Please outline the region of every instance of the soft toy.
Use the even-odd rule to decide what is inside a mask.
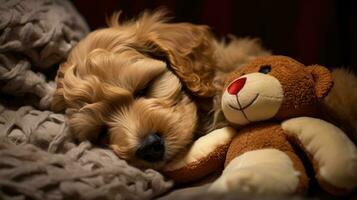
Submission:
[[[225,117],[233,126],[237,127],[237,134],[233,129],[228,127],[217,130],[197,140],[192,147],[179,158],[168,165],[165,171],[166,175],[180,182],[191,181],[204,176],[220,167],[223,161],[225,168],[220,177],[210,186],[210,190],[219,192],[232,191],[237,191],[262,194],[285,194],[304,193],[308,188],[308,177],[303,163],[310,163],[313,168],[316,178],[323,189],[334,195],[341,195],[351,192],[357,184],[357,148],[339,128],[323,120],[313,117],[318,117],[317,104],[329,91],[333,84],[331,75],[327,69],[318,65],[306,66],[288,57],[282,56],[268,56],[258,58],[248,63],[239,70],[232,73],[229,77],[221,99],[222,109]],[[306,158],[307,162],[303,162],[302,158]]]

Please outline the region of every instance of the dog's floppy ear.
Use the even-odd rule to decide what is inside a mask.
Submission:
[[[215,88],[213,87],[214,69],[215,65],[213,55],[215,51],[214,39],[209,30],[208,26],[189,24],[191,23],[166,23],[168,20],[166,9],[160,9],[153,12],[144,12],[138,20],[137,20],[132,28],[137,37],[137,41],[131,43],[129,46],[156,59],[164,59],[169,62],[169,68],[176,74],[187,89],[194,95],[204,97],[214,96],[215,92]],[[120,28],[121,24],[118,22],[119,14],[115,14],[108,22],[110,27]]]
[[[215,88],[213,87],[214,69],[214,61],[213,56],[214,50],[212,42],[213,38],[207,26],[202,26],[185,23],[178,23],[174,24],[161,24],[160,31],[157,35],[152,34],[150,38],[151,44],[148,46],[156,46],[156,52],[162,52],[166,57],[169,62],[171,68],[184,84],[187,89],[194,95],[204,97],[209,97],[215,95]]]
[[[67,115],[69,116],[68,123],[72,131],[79,140],[89,140],[96,141],[100,132],[108,117],[108,112],[109,114],[118,103],[119,105],[132,100],[133,96],[131,91],[117,86],[108,80],[110,75],[108,71],[118,75],[121,68],[116,65],[116,56],[107,50],[97,48],[85,54],[85,59],[80,61],[75,58],[82,52],[75,49],[66,62],[61,65],[56,77],[57,89],[53,97],[52,108],[55,112],[65,110]],[[144,74],[149,76],[149,73]]]

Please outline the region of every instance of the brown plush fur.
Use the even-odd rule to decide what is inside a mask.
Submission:
[[[333,69],[331,73],[333,81],[333,85],[328,94],[323,100],[318,102],[319,112],[320,116],[325,119],[333,123],[345,131],[346,133],[355,144],[357,144],[357,107],[354,105],[357,101],[357,76],[351,72],[345,69],[341,68],[342,69]],[[215,97],[215,102],[213,109],[216,123],[226,123],[222,118],[221,102],[220,101],[222,93]],[[238,76],[249,71],[245,72],[238,69],[243,67],[245,65],[239,65],[234,73],[228,74],[230,75],[225,74],[226,78],[225,86]],[[319,99],[325,95],[328,90],[322,90]],[[284,79],[288,80],[288,78],[285,78],[281,75],[277,75]],[[251,72],[258,69],[252,68],[250,70]],[[323,73],[327,73],[326,68]],[[296,90],[299,90],[299,87],[296,87]],[[290,62],[298,62],[293,60]],[[317,66],[316,64],[311,66]],[[224,90],[222,88],[221,92]],[[273,72],[274,74],[278,73]],[[322,80],[324,82],[326,81]]]
[[[287,154],[290,158],[294,166],[295,170],[299,171],[299,176],[300,182],[295,192],[303,192],[307,190],[308,186],[308,178],[301,160],[291,144],[305,152],[313,166],[318,182],[321,182],[320,186],[328,192],[335,195],[343,195],[352,191],[345,188],[339,188],[324,180],[321,174],[320,166],[327,163],[318,163],[313,153],[319,152],[319,147],[315,145],[313,150],[305,148],[302,139],[297,137],[293,134],[283,130],[280,121],[296,117],[305,116],[319,116],[317,106],[319,101],[326,96],[332,87],[333,83],[332,76],[326,68],[316,65],[306,67],[302,64],[288,57],[282,56],[268,56],[259,58],[246,64],[243,68],[232,74],[228,81],[234,81],[245,73],[248,80],[250,74],[260,71],[261,66],[269,66],[270,70],[265,74],[276,78],[281,84],[275,87],[282,87],[283,95],[283,100],[277,113],[262,122],[257,121],[252,125],[247,125],[242,129],[238,133],[233,139],[229,147],[226,158],[225,167],[235,158],[247,152],[262,149],[277,149]],[[343,166],[348,166],[348,162],[354,162],[354,157],[347,161],[347,163],[342,163]],[[260,84],[258,82],[264,78],[249,84]],[[253,103],[250,107],[260,108]],[[237,94],[233,93],[239,99],[239,91]],[[308,140],[313,140],[311,134]],[[334,162],[333,158],[327,162]],[[331,145],[327,141],[325,145]],[[257,92],[252,89],[251,93]],[[244,93],[240,95],[243,96],[248,93]],[[316,134],[323,134],[317,131]],[[270,123],[268,120],[274,120]],[[332,141],[333,137],[328,139]],[[272,98],[277,96],[269,96]],[[230,103],[228,100],[224,102]],[[231,117],[234,115],[227,115]]]
[[[265,56],[249,62],[248,66],[244,65],[241,70],[236,71],[230,75],[231,77],[227,79],[227,83],[229,83],[234,79],[242,75],[257,72],[262,65],[269,65],[274,66],[269,74],[277,78],[282,85],[284,93],[284,100],[280,109],[276,116],[279,119],[283,119],[287,116],[291,117],[304,115],[305,116],[310,116],[316,114],[316,106],[319,100],[326,96],[332,87],[332,77],[326,68],[315,65],[309,66],[305,68],[305,66],[295,60],[285,56]]]
[[[335,164],[335,159],[329,154],[324,155],[329,159],[321,161],[317,159],[318,155],[322,155],[321,147],[340,148],[342,149],[342,145],[352,145],[348,151],[355,152],[355,146],[347,139],[341,144],[330,142],[327,140],[334,141],[337,137],[330,136],[323,144],[310,143],[306,141],[312,141],[324,133],[315,125],[314,136],[310,133],[307,137],[298,137],[297,134],[304,135],[304,125],[299,126],[300,129],[295,132],[289,132],[289,128],[280,123],[284,120],[296,117],[319,116],[318,108],[318,104],[329,92],[333,85],[333,79],[329,71],[325,68],[318,65],[306,66],[288,57],[282,56],[269,56],[262,57],[250,62],[237,72],[232,74],[230,80],[236,83],[238,78],[245,74],[245,78],[249,79],[256,71],[265,74],[260,79],[243,86],[249,89],[254,88],[249,91],[251,93],[257,92],[262,93],[262,91],[257,90],[253,87],[249,87],[248,84],[252,84],[259,85],[260,88],[264,88],[262,84],[264,79],[268,76],[276,78],[280,85],[271,85],[270,87],[282,88],[283,98],[280,106],[276,114],[263,120],[259,119],[255,120],[255,124],[245,126],[233,139],[228,150],[225,165],[228,165],[234,158],[239,156],[246,152],[253,151],[259,149],[266,149],[271,148],[279,150],[287,154],[290,158],[294,166],[295,170],[299,171],[299,177],[300,181],[296,192],[304,192],[308,187],[308,179],[303,165],[298,155],[294,150],[293,146],[305,152],[309,161],[312,165],[318,182],[323,189],[328,192],[335,195],[345,195],[352,191],[355,183],[351,184],[352,188],[333,185],[333,181],[328,182],[323,175],[323,166],[331,163]],[[347,173],[340,177],[347,179],[355,176],[347,170],[349,164],[355,164],[355,153],[348,160],[336,163],[346,168]],[[237,95],[237,102],[244,97],[241,96],[247,95],[247,91],[240,93],[233,93],[230,95]],[[268,106],[271,99],[278,101],[278,94],[274,96],[269,96],[270,98],[265,105]],[[249,108],[259,109],[259,103],[249,104]],[[236,116],[231,115],[226,115],[228,120]],[[228,104],[232,103],[225,98],[223,102]],[[269,67],[269,71],[260,69]],[[331,173],[340,173],[333,169]],[[224,111],[229,114],[230,110],[226,109]],[[342,133],[336,131],[336,135]],[[354,167],[352,167],[350,171],[354,171]],[[231,84],[229,84],[228,91]],[[224,104],[222,107],[226,108]]]

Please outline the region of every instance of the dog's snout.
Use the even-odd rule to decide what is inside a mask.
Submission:
[[[236,95],[244,86],[246,81],[246,77],[242,77],[244,78],[240,78],[231,83],[227,89],[228,93],[232,95]]]
[[[164,141],[162,137],[161,137],[157,134],[149,134],[151,135],[147,135],[141,142],[140,146],[136,152],[136,156],[141,159],[150,162],[154,162],[162,160],[164,155],[165,149]]]

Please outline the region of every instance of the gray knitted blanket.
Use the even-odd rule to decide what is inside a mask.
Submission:
[[[76,143],[73,139],[68,128],[64,115],[45,110],[49,105],[55,86],[52,81],[47,75],[47,70],[55,70],[58,64],[65,59],[71,49],[88,31],[87,25],[68,0],[0,0],[0,199],[42,199],[46,200],[79,199],[150,199],[163,193],[172,187],[172,182],[165,181],[161,174],[153,170],[142,171],[129,165],[125,161],[118,158],[111,150],[94,146],[88,142]],[[38,110],[28,105],[36,106],[43,110]]]
[[[51,81],[47,82],[45,76],[42,72],[48,70],[66,58],[69,51],[89,30],[85,22],[68,0],[0,0],[0,91],[4,93],[18,96],[22,96],[26,94],[31,94],[39,99],[37,107],[47,108],[51,99],[51,95],[54,90],[54,86]]]

